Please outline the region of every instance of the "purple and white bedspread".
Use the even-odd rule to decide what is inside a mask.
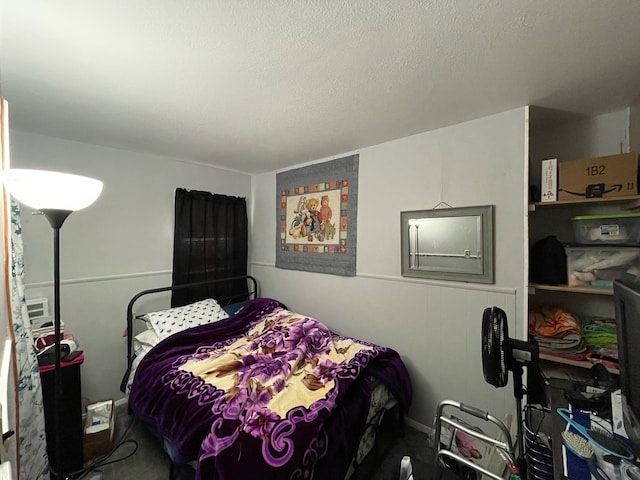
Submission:
[[[173,446],[177,462],[197,459],[196,478],[200,480],[268,479],[343,479],[365,426],[370,401],[373,376],[384,382],[406,411],[411,401],[411,382],[405,366],[396,351],[363,341],[337,335],[315,319],[289,311],[277,300],[259,298],[251,302],[236,315],[222,321],[185,330],[162,341],[145,356],[138,367],[129,398],[131,408],[135,414],[156,428]]]

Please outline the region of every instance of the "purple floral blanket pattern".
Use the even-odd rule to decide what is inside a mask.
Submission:
[[[257,299],[250,303],[237,315],[213,324],[194,328],[171,336],[147,354],[138,368],[130,397],[130,405],[135,413],[156,427],[172,444],[178,461],[198,458],[197,478],[223,480],[243,478],[280,479],[344,478],[366,420],[372,375],[384,380],[406,408],[411,397],[410,380],[403,363],[393,350],[366,342],[334,334],[322,322],[285,309],[281,303],[270,299]]]

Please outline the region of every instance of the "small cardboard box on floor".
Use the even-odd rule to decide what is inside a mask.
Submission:
[[[111,452],[115,427],[115,408],[113,399],[102,401],[87,406],[87,411],[85,423],[83,448],[84,452],[84,462],[86,463]]]
[[[634,152],[569,161],[558,162],[558,200],[577,200],[587,198],[602,198],[621,197],[638,195],[638,154]]]

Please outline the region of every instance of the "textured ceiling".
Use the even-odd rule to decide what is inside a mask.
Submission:
[[[134,0],[0,0],[0,93],[9,101],[11,127],[17,129],[85,142],[188,159],[251,173],[262,173],[530,104],[587,114],[603,113],[630,106],[640,93],[640,0]]]

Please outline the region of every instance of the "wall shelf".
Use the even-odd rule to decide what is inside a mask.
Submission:
[[[612,296],[614,291],[610,289],[587,287],[571,287],[567,285],[551,285],[535,283],[529,284],[530,293],[535,293],[535,290],[555,291],[559,292],[572,293],[578,293],[596,295]]]
[[[634,196],[602,198],[595,198],[583,199],[569,200],[550,202],[534,202],[529,204],[529,210],[534,211],[539,208],[543,207],[543,208],[566,205],[602,204],[629,203],[626,207],[628,209],[640,208],[640,195],[636,195]]]
[[[567,358],[568,357],[553,355],[554,354],[540,352],[539,355],[540,360],[544,360],[559,364],[588,369],[592,368],[596,363],[587,360]],[[615,374],[619,375],[619,369],[614,367],[609,366],[604,363],[602,363],[609,372]]]
[[[628,210],[640,208],[640,195],[632,195],[634,196],[580,199],[550,202],[535,202],[529,204],[529,211],[534,212],[538,209],[548,212],[555,209],[551,207],[573,207],[577,208],[582,206],[587,207],[595,207],[601,205],[617,205],[621,208]],[[536,290],[552,291],[576,294],[585,294],[603,296],[612,296],[613,292],[612,288],[596,288],[587,286],[581,287],[571,287],[567,285],[548,285],[536,283],[531,283],[529,286],[529,294],[535,294]],[[602,246],[613,246],[608,244]]]

